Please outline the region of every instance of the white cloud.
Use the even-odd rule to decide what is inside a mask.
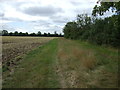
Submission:
[[[97,1],[98,0],[61,0],[63,1],[59,0],[0,0],[0,8],[2,8],[2,10],[0,10],[0,17],[3,17],[3,21],[1,18],[0,21],[2,20],[2,23],[8,25],[6,26],[11,26],[11,24],[13,24],[12,26],[16,27],[15,28],[16,30],[21,31],[36,32],[40,30],[42,33],[45,32],[50,32],[54,33],[54,31],[61,32],[62,32],[62,28],[63,28],[66,22],[70,21],[75,20],[77,14],[87,13],[91,15],[92,9],[95,5]],[[28,22],[23,25],[22,27],[19,25],[14,26],[15,25],[11,22],[13,22],[17,24],[19,20],[19,24],[23,22]],[[28,26],[29,24],[30,28],[26,28],[25,26]]]
[[[16,28],[15,32],[16,31],[26,33],[24,32],[29,32],[25,29],[23,28]]]
[[[4,20],[0,20],[0,25],[1,25],[12,22],[13,21]]]

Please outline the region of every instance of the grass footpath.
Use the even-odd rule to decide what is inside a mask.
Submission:
[[[34,50],[27,54],[25,58],[20,62],[19,66],[11,76],[7,79],[3,85],[3,87],[7,87],[26,88],[103,88],[117,88],[118,86],[118,50],[116,49],[107,47],[99,46],[76,40],[68,40],[63,38],[60,38],[52,40],[45,45]]]

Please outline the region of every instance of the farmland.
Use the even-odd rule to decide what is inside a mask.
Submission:
[[[1,0],[0,7],[3,10],[0,10],[0,40],[0,48],[0,61],[1,59],[0,68],[0,75],[0,79],[2,79],[0,83],[0,88],[6,89],[18,88],[54,88],[58,89],[67,88],[88,88],[86,89],[93,88],[112,88],[119,89],[119,61],[120,33],[120,0],[62,0],[64,1],[56,0]]]
[[[3,57],[5,57],[4,54],[7,58],[3,58],[3,66],[4,64],[8,66],[7,62],[10,62],[11,65],[8,70],[4,70],[3,75],[4,80],[3,83],[3,88],[94,88],[107,87],[114,88],[118,87],[118,57],[118,50],[114,48],[101,46],[94,45],[87,42],[85,42],[78,40],[70,40],[63,38],[58,38],[30,37],[4,37],[3,40]],[[14,51],[16,54],[8,58],[9,57],[7,55],[11,54]],[[15,52],[15,50],[19,52],[19,53]],[[10,53],[9,54],[5,54],[6,53]],[[14,69],[14,71],[11,70]],[[21,50],[19,51],[20,48]],[[20,57],[20,62],[19,60]],[[18,64],[17,62],[18,59]],[[9,72],[10,74],[7,73]]]
[[[5,37],[5,35],[2,39],[3,43],[2,41],[3,45],[3,53],[1,54],[3,54],[2,58],[3,56],[3,61],[7,61],[6,60],[8,61],[10,59],[15,58],[13,57],[20,55],[18,54],[23,54],[30,50],[35,48],[36,47],[45,43],[54,38],[48,38],[42,37],[44,38],[40,37],[42,38],[34,37]]]
[[[2,48],[2,59],[3,67],[3,71],[7,71],[9,70],[11,72],[14,66],[18,66],[16,64],[22,59],[25,54],[39,46],[40,46],[46,43],[52,39],[54,38],[39,37],[41,38],[37,37],[21,37],[9,36],[5,36],[3,37],[2,38],[2,45],[3,43]],[[4,76],[6,77],[7,74],[8,76],[8,73],[5,75],[4,74],[3,77],[4,79]]]

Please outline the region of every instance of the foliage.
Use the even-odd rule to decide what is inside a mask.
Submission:
[[[119,37],[120,33],[119,28],[120,30],[120,21],[119,23],[120,19],[120,2],[100,2],[100,5],[95,5],[94,9],[93,7],[92,15],[94,16],[90,17],[86,14],[82,14],[77,16],[77,20],[72,22],[68,22],[65,26],[63,32],[64,32],[64,36],[65,38],[76,39],[86,40],[93,43],[100,45],[107,45],[116,46],[120,46],[120,42],[119,44],[120,39]],[[107,17],[103,19],[99,18],[99,19],[95,17],[99,15],[101,16],[104,15],[105,12],[111,10],[114,12],[116,12],[116,14],[110,17]]]
[[[120,10],[120,2],[100,2],[100,6],[96,5],[95,6],[93,9],[93,11],[92,15],[96,16],[97,15],[104,15],[105,12],[111,10],[112,10],[113,13],[114,11],[118,14]]]
[[[60,33],[61,34],[57,34],[56,30],[54,34],[46,33],[42,34],[39,30],[38,33],[30,33],[30,35],[27,31],[26,33],[16,31],[14,32],[10,32],[10,33],[6,30],[2,30],[2,36],[38,36],[51,37],[62,37],[64,36]]]
[[[84,40],[100,45],[109,45],[113,46],[117,47],[115,46],[120,46],[120,39],[119,37],[120,33],[119,28],[120,30],[120,13],[119,15],[120,11],[120,2],[100,2],[100,5],[95,5],[95,7],[93,9],[92,15],[94,16],[90,17],[86,14],[82,14],[77,16],[77,20],[72,22],[68,22],[65,26],[63,30],[64,34],[65,39],[66,38],[73,39],[79,39]],[[100,15],[100,16],[104,15],[105,12],[111,10],[112,10],[112,11],[117,13],[113,15],[114,16],[104,18],[104,19],[99,18],[99,20],[96,16]]]
[[[84,40],[100,45],[104,45],[119,46],[119,34],[117,26],[118,26],[117,23],[118,25],[117,21],[118,15],[113,15],[113,16],[102,19],[99,19],[94,17],[90,17],[86,14],[80,14],[82,15],[78,15],[77,18],[76,23],[75,21],[71,22],[68,22],[65,26],[63,32],[64,32],[64,36],[65,38],[74,39],[79,39]]]
[[[77,39],[77,29],[78,31],[77,27],[77,23],[75,22],[68,22],[65,27],[63,32],[65,33],[64,36],[64,37],[73,39]]]
[[[8,31],[6,30],[2,30],[2,35],[6,36],[7,34],[8,36]]]

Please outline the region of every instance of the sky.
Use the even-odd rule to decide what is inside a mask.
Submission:
[[[77,15],[79,14],[83,14],[88,13],[86,14],[91,15],[92,13],[93,7],[97,4],[97,0],[0,0],[0,30],[3,29],[7,30],[10,32],[18,31],[19,32],[26,32],[30,33],[34,32],[36,33],[39,31],[43,33],[49,33],[47,32],[54,33],[55,31],[58,33],[62,33],[63,35],[63,29],[66,23],[70,21],[74,21],[75,20]],[[111,15],[111,12],[107,12],[105,16]]]

